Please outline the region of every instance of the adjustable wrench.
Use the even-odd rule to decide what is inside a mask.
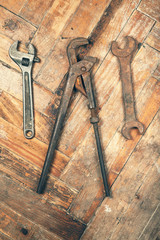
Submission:
[[[30,139],[34,137],[34,123],[33,104],[32,84],[31,74],[33,62],[38,62],[40,61],[38,57],[35,57],[35,49],[33,45],[29,43],[28,52],[28,53],[21,52],[17,50],[19,42],[15,41],[11,46],[9,50],[9,54],[13,61],[20,67],[22,71],[23,81],[23,126],[24,136],[28,139]]]
[[[125,116],[124,118],[125,122],[122,128],[122,135],[127,139],[131,139],[130,131],[133,127],[138,129],[140,134],[143,134],[144,130],[144,127],[142,123],[138,121],[136,117],[135,106],[135,102],[133,92],[132,80],[131,63],[133,56],[137,49],[137,43],[135,39],[131,37],[127,36],[126,37],[126,44],[124,48],[123,49],[119,48],[117,42],[113,41],[111,45],[111,50],[114,56],[115,55],[118,59],[118,60],[120,67],[120,76],[122,83],[122,89],[124,108],[124,112]]]

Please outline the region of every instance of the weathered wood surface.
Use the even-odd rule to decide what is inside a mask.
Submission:
[[[28,239],[38,239],[38,237],[43,240],[47,240],[45,239],[52,240],[58,240],[62,239],[52,234],[51,234],[43,228],[37,225],[32,223],[32,221],[30,221],[24,217],[17,213],[7,206],[3,204],[1,204],[0,207],[0,227],[3,234],[9,238],[6,239],[15,239],[19,240]],[[0,239],[4,239],[2,238],[0,238]]]
[[[160,141],[157,133],[159,121],[157,113],[160,106],[160,98],[159,31],[159,1],[104,0],[71,0],[67,1],[61,0],[38,1],[30,0],[12,0],[6,1],[0,0],[0,83],[1,88],[0,97],[1,103],[0,120],[1,148],[0,171],[1,184],[0,219],[0,239],[49,239],[64,240],[79,239],[85,228],[85,223],[91,222],[82,239],[104,240],[111,239],[141,239],[151,238],[155,240],[159,237],[157,224],[159,208],[158,186],[157,182],[159,165],[158,158]],[[109,184],[112,188],[112,199],[104,199],[103,185],[98,160],[93,129],[89,121],[90,112],[87,106],[88,100],[79,93],[73,94],[64,124],[64,128],[58,145],[45,191],[43,195],[37,195],[36,190],[59,105],[62,93],[61,89],[63,76],[68,70],[68,62],[66,48],[71,39],[78,37],[87,37],[93,45],[86,54],[100,59],[93,69],[93,81],[100,120],[99,126],[105,162],[108,173]],[[117,60],[110,52],[110,42],[117,39],[120,46],[124,46],[123,38],[127,35],[136,38],[140,46],[132,62],[133,79],[136,102],[137,117],[145,126],[145,136],[140,136],[136,130],[132,131],[133,141],[127,141],[122,137],[121,132],[124,118],[121,88],[121,83],[119,79],[119,68]],[[37,48],[37,54],[42,62],[34,64],[33,73],[33,82],[36,134],[34,140],[26,140],[23,135],[22,94],[22,77],[20,68],[11,60],[8,54],[9,47],[16,40],[21,40],[20,50],[26,51],[28,43],[32,42]],[[138,222],[137,230],[131,226]],[[153,192],[148,199],[148,194],[153,188]],[[24,229],[28,230],[27,235],[23,234]]]
[[[159,238],[160,238],[160,223],[159,225],[160,219],[160,202],[152,215],[144,229],[141,234],[139,238],[140,240],[144,240],[151,239],[155,240]]]
[[[56,234],[64,239],[70,239],[74,240],[79,238],[84,230],[85,225],[79,222],[64,212],[60,210],[41,198],[41,196],[33,192],[29,191],[19,184],[13,181],[5,175],[1,174],[0,177],[0,192],[1,190],[0,201],[5,202],[8,206],[12,208],[18,213],[22,215],[30,220],[34,223],[43,226],[47,230]],[[63,232],[61,230],[63,225]]]
[[[144,13],[148,15],[152,18],[158,21],[160,21],[160,1],[158,0],[142,0],[140,4],[138,9],[142,11]]]
[[[0,171],[6,174],[19,182],[35,192],[37,188],[38,180],[40,176],[41,169],[36,167],[32,164],[13,153],[11,153],[8,149],[1,147],[0,148],[1,153],[0,166]],[[60,181],[60,180],[50,176],[48,180],[46,188],[45,193],[42,198],[45,199],[59,208],[66,209],[68,209],[72,201],[75,197],[77,192],[69,187],[63,182]]]
[[[157,22],[150,33],[146,40],[146,43],[150,45],[152,47],[159,51],[160,51],[160,43],[159,45],[160,41],[160,23],[158,22]]]
[[[159,196],[160,192],[159,183],[160,177],[159,172],[157,166],[159,167],[159,146],[160,138],[158,132],[160,117],[160,112],[158,112],[152,123],[149,127],[146,133],[137,146],[134,152],[123,169],[119,177],[113,186],[113,198],[106,198],[96,213],[95,217],[84,234],[82,238],[86,240],[91,239],[98,239],[102,240],[107,239],[137,239],[136,237],[140,235],[143,229],[151,216],[154,212],[159,202]],[[130,218],[129,213],[133,216]]]

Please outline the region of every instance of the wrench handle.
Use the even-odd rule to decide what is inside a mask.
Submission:
[[[111,196],[110,195],[110,191],[106,173],[104,161],[103,156],[102,148],[99,134],[98,125],[99,119],[96,112],[96,105],[93,88],[92,85],[90,72],[88,72],[83,75],[83,79],[85,87],[85,88],[89,102],[89,107],[91,111],[91,116],[90,121],[93,125],[96,141],[97,149],[99,160],[100,167],[103,181],[104,188],[106,196],[107,197]]]
[[[24,72],[23,70],[23,124],[24,136],[28,139],[30,139],[34,137],[34,121],[33,104],[33,99],[32,86],[31,71],[29,71],[25,70]]]
[[[127,121],[136,120],[135,105],[134,97],[132,80],[131,63],[131,55],[127,56],[129,57],[122,58],[118,58],[120,66],[120,77],[122,84],[122,91],[124,107],[124,113],[125,117],[124,120]]]

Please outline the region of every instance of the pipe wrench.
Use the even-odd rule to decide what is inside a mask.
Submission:
[[[102,151],[100,139],[98,129],[98,124],[99,120],[96,111],[96,105],[92,86],[91,79],[91,70],[95,63],[96,63],[97,59],[93,57],[83,57],[85,58],[77,63],[77,56],[76,51],[79,46],[85,45],[89,43],[87,39],[83,38],[77,38],[72,40],[69,44],[67,48],[67,52],[69,63],[70,64],[68,77],[65,88],[64,93],[61,100],[60,107],[56,121],[54,127],[47,153],[42,172],[37,190],[39,194],[43,192],[49,171],[50,166],[54,156],[54,152],[57,145],[57,142],[60,135],[64,120],[67,110],[72,93],[74,87],[87,97],[89,101],[89,107],[91,111],[91,115],[90,122],[93,124],[95,135],[96,140],[99,159],[101,170],[104,186],[106,196],[110,195],[105,168]]]

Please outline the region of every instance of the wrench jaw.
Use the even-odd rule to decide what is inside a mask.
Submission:
[[[67,48],[67,54],[70,65],[75,64],[73,63],[77,62],[76,49],[81,46],[89,44],[89,43],[88,39],[84,38],[78,38],[71,40]]]
[[[119,48],[118,43],[116,41],[112,41],[111,46],[111,48],[112,54],[116,56],[116,57],[120,57],[124,58],[130,55],[135,51],[137,43],[135,39],[129,36],[126,36],[125,38],[126,42],[125,47],[123,49]]]
[[[78,38],[71,40],[67,48],[67,54],[70,67],[77,62],[77,53],[76,51],[78,47],[83,46],[89,44],[89,43],[88,39],[84,38]],[[82,82],[82,78],[81,77],[77,77],[77,79],[75,83],[75,88],[79,91],[86,97],[87,97],[86,92],[84,88],[84,86]]]
[[[35,57],[35,49],[33,45],[29,43],[28,49],[28,53],[18,51],[18,47],[19,41],[15,41],[11,46],[9,49],[9,54],[12,60],[19,66],[22,71],[23,85],[23,128],[24,136],[28,139],[30,139],[34,137],[34,119],[33,100],[32,80],[31,76],[32,66],[34,61],[38,62],[39,60],[40,59]]]
[[[132,138],[130,134],[131,129],[137,128],[140,134],[142,135],[144,132],[144,127],[142,123],[136,120],[132,121],[130,121],[125,123],[123,126],[121,131],[123,136],[127,139],[130,140],[132,140]]]
[[[30,43],[28,47],[28,53],[18,51],[18,49],[19,41],[15,41],[10,47],[9,50],[9,54],[13,61],[20,67],[23,72],[24,68],[27,68],[32,67],[32,63],[35,62],[40,62],[40,59],[37,57],[35,57],[35,50],[34,46]]]

